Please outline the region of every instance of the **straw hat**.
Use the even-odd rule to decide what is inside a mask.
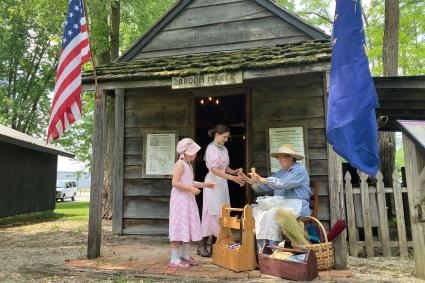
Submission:
[[[298,153],[297,153],[292,144],[282,144],[278,149],[270,153],[270,156],[276,158],[283,154],[287,154],[292,156],[297,160],[303,160],[304,158],[304,156]]]

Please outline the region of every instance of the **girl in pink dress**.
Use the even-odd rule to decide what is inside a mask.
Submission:
[[[234,170],[229,167],[229,155],[227,149],[224,144],[229,139],[230,131],[228,127],[224,125],[217,125],[214,129],[209,131],[209,136],[214,140],[208,146],[205,153],[205,159],[206,165],[209,171],[205,178],[205,182],[212,181],[216,184],[215,190],[205,189],[203,192],[203,205],[201,231],[203,237],[198,249],[197,254],[206,257],[211,256],[211,251],[208,251],[207,247],[208,237],[212,234],[211,247],[220,231],[219,218],[221,210],[221,206],[225,203],[230,204],[230,199],[227,180],[229,180],[242,185],[244,182],[242,177],[238,175],[238,172],[243,172],[241,168]]]
[[[195,182],[191,162],[196,158],[196,153],[200,150],[200,146],[191,139],[186,138],[177,143],[177,153],[181,156],[175,165],[172,180],[172,190],[170,200],[169,231],[169,236],[171,244],[171,258],[169,267],[174,268],[182,268],[186,269],[193,265],[197,265],[197,263],[193,258],[189,256],[189,247],[191,241],[197,241],[202,240],[200,228],[200,219],[195,196],[200,193],[200,188],[208,188],[212,189],[216,186],[214,182]],[[179,251],[181,244],[182,248],[181,254]]]

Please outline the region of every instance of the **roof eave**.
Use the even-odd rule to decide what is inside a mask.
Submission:
[[[58,155],[71,158],[74,158],[75,156],[74,154],[69,152],[49,147],[45,146],[41,146],[37,144],[28,142],[26,141],[19,140],[8,136],[0,135],[0,141],[22,147],[42,152],[54,155]]]

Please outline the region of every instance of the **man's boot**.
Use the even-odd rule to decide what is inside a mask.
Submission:
[[[200,242],[197,249],[197,254],[203,257],[210,257],[211,255],[207,248],[207,244],[208,240],[209,237],[203,237],[203,238]]]
[[[212,237],[210,249],[210,253],[212,256],[213,252],[213,245],[216,243],[217,237],[213,236]]]

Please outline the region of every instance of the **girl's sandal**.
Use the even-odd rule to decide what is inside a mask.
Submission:
[[[189,264],[184,261],[181,260],[177,263],[170,263],[168,266],[168,268],[174,268],[178,269],[179,268],[184,269],[188,269],[190,268],[190,264]]]
[[[187,263],[191,266],[198,266],[199,264],[193,257],[189,257],[189,259],[185,260],[187,259],[181,258],[182,262],[183,261]]]

